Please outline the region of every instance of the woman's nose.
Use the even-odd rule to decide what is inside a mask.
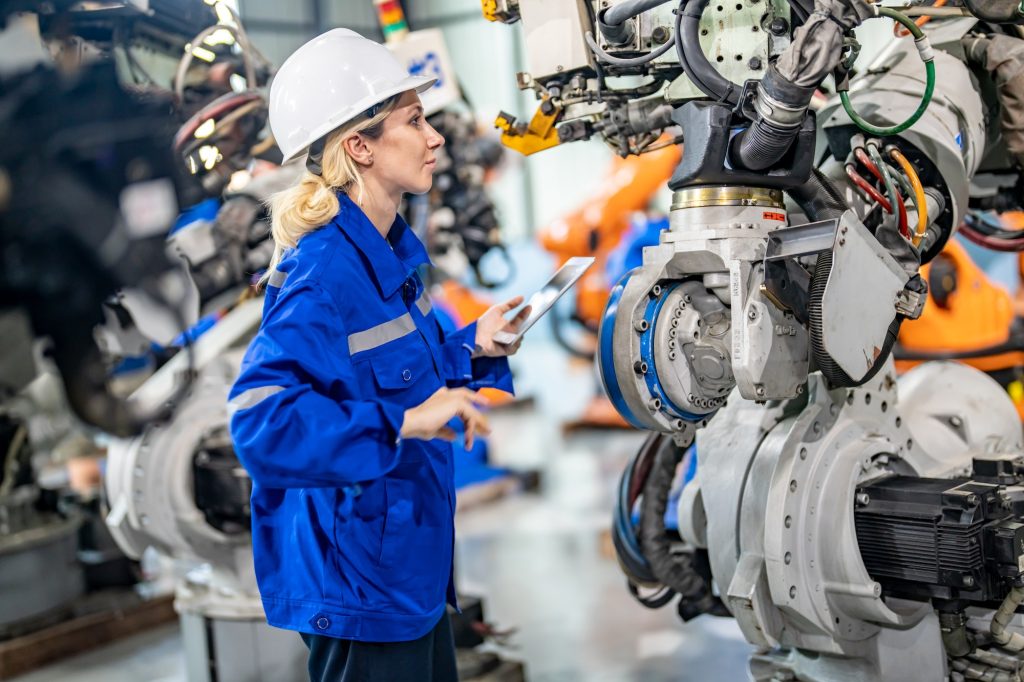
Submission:
[[[428,144],[428,148],[432,150],[440,147],[445,144],[445,138],[432,126],[429,127]]]

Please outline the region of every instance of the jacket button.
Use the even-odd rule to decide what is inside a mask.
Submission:
[[[404,369],[402,373],[402,376],[403,380],[407,382],[411,380],[412,374],[410,370],[408,369]]]
[[[330,624],[328,618],[321,616],[316,621],[316,627],[319,629],[324,630],[328,628]]]

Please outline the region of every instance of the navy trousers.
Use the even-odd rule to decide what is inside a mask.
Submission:
[[[372,643],[301,633],[301,637],[309,649],[308,669],[311,682],[458,682],[454,644],[449,617],[445,612],[433,630],[417,640],[402,642]]]

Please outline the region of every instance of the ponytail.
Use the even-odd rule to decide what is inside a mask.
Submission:
[[[364,181],[357,163],[348,155],[343,142],[357,133],[376,140],[382,135],[384,121],[393,110],[398,100],[396,96],[386,101],[371,117],[360,117],[328,134],[323,150],[320,175],[305,171],[297,184],[272,196],[270,200],[271,220],[271,234],[275,244],[274,253],[266,273],[260,281],[260,287],[267,282],[279,263],[286,248],[294,248],[302,237],[327,224],[338,212],[340,208],[337,192],[342,191],[350,195],[355,187],[357,203],[362,203],[365,191]]]

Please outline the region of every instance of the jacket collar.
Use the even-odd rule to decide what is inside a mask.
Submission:
[[[346,193],[338,192],[340,209],[333,221],[350,239],[366,258],[373,276],[382,295],[388,298],[397,291],[417,267],[430,262],[425,247],[401,216],[397,216],[388,233],[386,240],[380,234],[359,206]]]

